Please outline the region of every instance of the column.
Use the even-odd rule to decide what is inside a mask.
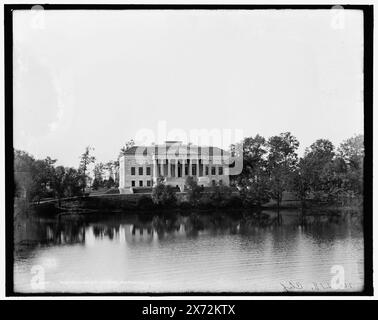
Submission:
[[[157,178],[158,177],[157,166],[157,160],[154,159],[153,162],[153,178]]]
[[[163,176],[164,176],[164,162],[161,162],[160,167],[160,175]]]
[[[169,158],[168,160],[168,178],[172,177],[171,176],[171,162]]]
[[[185,178],[185,160],[182,160],[182,164],[181,162],[182,168],[182,177]]]
[[[178,160],[176,160],[175,163],[175,176],[177,179],[178,175]]]
[[[124,168],[123,173],[123,187],[126,187],[128,183],[127,179],[126,178],[126,168],[127,164],[126,159],[124,156],[124,160],[123,164]],[[131,181],[129,181],[129,186],[131,186]]]
[[[192,176],[192,159],[189,159],[189,173],[188,171],[189,176]]]
[[[200,176],[199,173],[199,158],[197,159],[196,168],[196,176],[199,177]]]

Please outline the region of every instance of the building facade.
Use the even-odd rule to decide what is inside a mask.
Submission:
[[[185,145],[178,141],[166,141],[163,145],[143,146],[135,146],[131,148],[120,158],[119,175],[119,189],[121,194],[126,194],[133,193],[138,188],[150,188],[155,186],[159,178],[166,184],[177,187],[182,191],[184,191],[185,182],[188,176],[192,176],[196,180],[198,184],[205,187],[217,184],[229,185],[229,179],[228,154],[222,149],[215,147],[202,147],[191,145]]]

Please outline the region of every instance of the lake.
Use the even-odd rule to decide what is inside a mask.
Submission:
[[[15,227],[14,278],[14,291],[23,293],[40,292],[164,292],[286,292],[359,291],[363,289],[364,265],[363,235],[361,212],[325,213],[320,211],[304,217],[299,211],[282,210],[279,217],[275,211],[264,211],[258,215],[234,213],[194,213],[183,215],[176,213],[152,216],[145,215],[135,216],[110,214],[53,218],[35,218],[19,221]]]

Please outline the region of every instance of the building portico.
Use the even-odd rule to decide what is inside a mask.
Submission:
[[[151,187],[155,186],[160,178],[166,184],[180,188],[180,191],[184,191],[185,182],[188,176],[193,177],[197,181],[199,185],[208,186],[212,184],[229,184],[227,154],[221,149],[213,147],[201,147],[190,145],[184,145],[180,142],[176,141],[168,141],[163,145],[147,147],[134,147],[120,159],[120,184],[119,188],[121,193],[133,193],[134,188],[143,187]]]

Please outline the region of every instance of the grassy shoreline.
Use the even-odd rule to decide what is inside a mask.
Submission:
[[[314,203],[308,204],[303,208],[299,202],[284,203],[279,208],[273,204],[258,206],[244,206],[240,203],[221,206],[212,204],[192,206],[188,201],[178,201],[175,205],[169,206],[162,206],[147,204],[138,201],[138,197],[128,197],[129,195],[116,196],[112,195],[98,197],[80,197],[73,199],[62,201],[62,206],[58,207],[57,202],[53,201],[46,202],[42,202],[38,204],[27,204],[21,201],[15,201],[14,212],[16,217],[19,215],[26,216],[35,214],[40,215],[53,216],[91,214],[103,213],[122,214],[151,214],[159,212],[165,212],[170,213],[177,212],[184,213],[193,211],[205,214],[210,214],[216,212],[220,212],[237,213],[243,211],[245,212],[256,213],[263,211],[289,211],[293,210],[301,211],[305,214],[315,214],[319,212],[333,214],[337,211],[342,212],[362,211],[363,207],[359,204],[346,205],[342,206],[329,203]]]

